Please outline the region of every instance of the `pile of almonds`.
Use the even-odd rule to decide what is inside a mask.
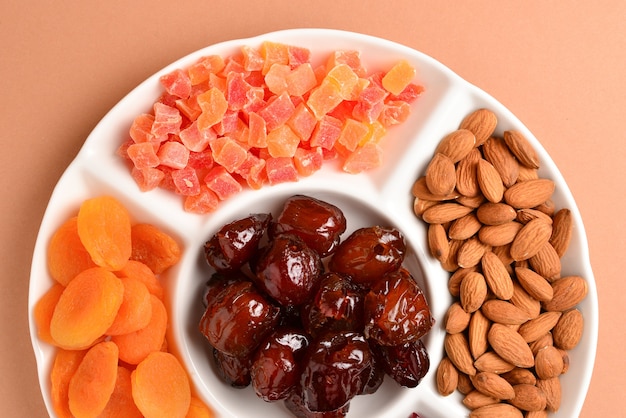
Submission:
[[[581,276],[561,276],[561,258],[568,248],[572,233],[572,214],[568,208],[557,209],[551,199],[555,186],[554,181],[538,176],[539,159],[531,144],[520,131],[505,131],[502,137],[495,135],[497,116],[489,109],[479,109],[465,117],[458,129],[442,139],[423,176],[417,179],[412,188],[415,215],[428,224],[428,243],[431,254],[439,260],[443,268],[451,273],[447,287],[454,298],[445,318],[445,355],[438,366],[436,379],[438,392],[445,397],[457,390],[464,395],[463,404],[471,410],[470,418],[544,417],[558,410],[561,402],[560,376],[568,371],[569,363],[568,351],[579,343],[583,330],[583,317],[577,306],[587,295],[587,283]]]

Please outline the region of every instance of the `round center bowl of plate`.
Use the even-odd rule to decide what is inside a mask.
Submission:
[[[414,215],[411,189],[416,179],[423,176],[438,144],[444,136],[457,128],[465,116],[480,108],[491,109],[498,117],[496,136],[513,129],[521,131],[535,148],[541,161],[540,176],[555,181],[556,189],[552,199],[556,208],[568,208],[573,212],[574,226],[570,247],[562,259],[562,275],[581,275],[588,283],[588,295],[578,306],[585,319],[583,334],[579,344],[569,354],[569,371],[561,376],[562,404],[553,417],[571,417],[580,414],[591,377],[597,341],[598,314],[597,297],[581,215],[562,175],[540,143],[518,119],[495,99],[462,79],[434,59],[405,46],[363,34],[323,29],[296,29],[265,34],[252,38],[228,41],[199,50],[167,66],[134,89],[107,114],[89,136],[80,152],[61,178],[53,193],[42,222],[34,252],[30,279],[29,312],[32,339],[43,397],[50,414],[54,416],[50,391],[49,374],[56,349],[38,338],[33,313],[33,306],[52,284],[46,265],[46,247],[51,236],[63,220],[74,214],[83,200],[102,194],[114,195],[127,207],[134,220],[153,223],[176,238],[183,249],[181,261],[162,276],[167,293],[166,305],[170,314],[168,345],[178,355],[188,372],[195,393],[209,405],[219,417],[291,417],[282,402],[262,402],[250,387],[243,389],[233,388],[217,376],[207,341],[197,328],[204,309],[202,301],[205,285],[212,272],[202,253],[205,242],[225,224],[255,213],[276,213],[291,195],[307,195],[333,204],[344,212],[347,222],[346,236],[357,228],[376,225],[395,227],[405,235],[408,249],[405,264],[424,291],[436,323],[423,340],[430,357],[430,371],[416,388],[403,388],[387,377],[376,394],[356,397],[351,403],[348,417],[408,417],[415,411],[425,418],[459,417],[468,415],[459,392],[445,397],[438,394],[435,379],[436,368],[444,354],[444,316],[453,300],[446,285],[450,275],[429,252],[427,242],[427,225]],[[383,162],[379,168],[358,174],[345,174],[337,164],[325,163],[321,170],[308,177],[255,190],[247,189],[220,203],[216,211],[203,215],[184,212],[180,197],[163,188],[141,193],[117,150],[128,137],[129,128],[137,115],[148,112],[162,93],[160,77],[176,69],[188,67],[202,57],[210,55],[231,56],[244,46],[259,47],[264,40],[309,48],[313,66],[322,64],[330,53],[337,50],[358,50],[364,65],[369,71],[385,71],[402,58],[416,69],[415,81],[426,89],[411,106],[411,114],[404,123],[390,128],[382,140]]]

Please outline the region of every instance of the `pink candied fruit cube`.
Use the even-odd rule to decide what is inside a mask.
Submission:
[[[201,113],[202,111],[197,101],[197,96],[192,96],[190,97],[176,100],[175,105],[181,113],[184,116],[191,121],[195,121]]]
[[[194,121],[186,128],[180,131],[179,137],[184,146],[191,151],[196,152],[200,152],[207,148],[210,142],[217,137],[217,133],[211,128],[200,130],[198,127],[197,121]]]
[[[298,66],[292,70],[286,75],[285,80],[286,88],[289,95],[294,96],[303,96],[311,90],[317,85],[317,79],[314,71],[310,63],[306,62]]]
[[[131,171],[131,175],[142,192],[150,191],[158,187],[161,183],[165,175],[163,171],[157,168],[148,167],[140,169],[133,167]]]
[[[360,78],[366,75],[366,71],[362,63],[360,53],[358,50],[337,50],[332,53],[327,60],[326,67],[328,71],[334,67],[341,64],[345,64],[349,66]]]
[[[226,99],[228,103],[228,108],[232,110],[242,110],[248,101],[248,91],[253,87],[247,83],[242,73],[232,72],[227,74],[226,79]]]
[[[199,129],[206,129],[220,122],[223,118],[228,108],[228,103],[223,93],[220,89],[214,87],[203,93],[199,94],[197,100],[202,112],[198,118],[198,125]]]
[[[203,179],[207,187],[215,193],[220,200],[225,200],[234,194],[239,193],[242,189],[241,185],[224,167],[217,165],[210,169],[209,171]]]
[[[314,129],[318,121],[312,113],[304,103],[300,103],[296,108],[292,116],[286,123],[299,137],[301,140],[305,142],[309,140]]]
[[[192,64],[188,69],[189,77],[192,85],[197,85],[209,80],[211,74],[216,74],[221,72],[225,65],[224,60],[220,55],[210,55],[199,59],[196,63]]]
[[[214,129],[218,136],[222,136],[232,132],[236,130],[237,128],[239,117],[239,112],[235,110],[228,109],[224,114],[221,120],[213,126],[213,130]]]
[[[288,45],[288,62],[291,68],[295,68],[305,63],[310,63],[311,53],[310,49],[303,47],[292,45]]]
[[[300,142],[299,136],[287,125],[282,125],[267,134],[267,146],[270,156],[275,157],[293,157],[294,154]]]
[[[154,121],[151,128],[151,133],[161,141],[166,140],[169,134],[173,134],[177,135],[179,133],[182,121],[182,117],[178,109],[174,107],[158,102],[153,105],[154,113]]]
[[[341,134],[342,126],[342,122],[338,119],[329,115],[325,115],[318,123],[311,136],[310,143],[311,148],[319,146],[325,149],[331,149]]]
[[[200,191],[200,183],[196,172],[197,171],[190,167],[186,167],[181,169],[172,171],[171,176],[178,193],[184,196],[197,195]]]
[[[152,143],[146,142],[134,143],[128,146],[126,151],[128,156],[136,168],[141,169],[157,167],[160,163],[160,159],[155,151],[155,147]]]
[[[253,112],[248,115],[248,123],[249,131],[248,142],[249,146],[259,148],[265,148],[267,145],[267,132],[265,119],[256,113]]]
[[[382,163],[382,149],[377,143],[369,142],[364,145],[356,149],[355,151],[348,155],[342,167],[344,171],[351,174],[355,174],[375,168],[379,167]]]
[[[265,75],[264,80],[267,87],[270,92],[276,95],[279,95],[287,91],[288,87],[287,78],[291,71],[291,66],[284,64],[274,63],[269,69]]]
[[[383,109],[378,118],[378,120],[383,126],[388,127],[399,124],[403,122],[407,119],[410,114],[411,109],[409,104],[407,102],[399,100],[388,100],[384,105]]]
[[[246,160],[236,171],[236,173],[246,180],[249,187],[256,190],[260,189],[267,179],[265,170],[266,161],[249,152]]]
[[[154,122],[154,115],[148,114],[139,114],[133,121],[129,130],[129,134],[132,140],[137,143],[148,142],[153,142],[154,136],[152,133],[152,126]]]
[[[282,94],[273,98],[273,100],[269,101],[266,106],[257,112],[266,122],[266,127],[268,132],[283,124],[291,117],[295,110],[295,107],[289,96],[285,91]]]
[[[410,83],[400,94],[396,95],[392,95],[390,98],[393,100],[398,100],[410,103],[414,102],[425,90],[424,86],[413,83]]]
[[[353,110],[353,117],[358,120],[370,123],[374,121],[378,118],[384,107],[384,100],[388,93],[383,89],[372,83],[362,91]]]
[[[159,81],[162,84],[166,91],[168,93],[179,98],[187,98],[190,96],[192,87],[191,85],[191,81],[187,72],[186,72],[181,69],[177,69],[173,71],[160,77]]]
[[[232,173],[234,172],[243,164],[247,157],[247,150],[236,141],[229,137],[219,137],[211,142],[212,156],[215,163],[223,167],[227,172]]]
[[[241,48],[243,59],[242,64],[245,70],[250,71],[258,71],[262,70],[263,66],[264,60],[259,51],[256,49],[246,45]]]
[[[298,181],[298,174],[293,159],[289,157],[271,157],[266,160],[266,170],[268,182],[271,185],[287,182],[293,182]]]
[[[293,158],[295,167],[299,175],[303,177],[309,176],[320,169],[322,166],[324,158],[321,147],[317,147],[309,149],[298,148],[295,153]]]
[[[213,212],[216,210],[219,204],[219,199],[216,194],[205,185],[200,185],[200,192],[195,195],[186,196],[184,200],[184,210],[191,213],[201,214],[205,214]]]
[[[182,169],[187,165],[189,157],[189,150],[181,143],[172,141],[168,141],[161,145],[157,153],[161,165],[176,169]]]

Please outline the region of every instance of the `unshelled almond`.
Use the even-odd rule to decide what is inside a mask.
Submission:
[[[529,347],[535,356],[540,350],[545,348],[549,346],[553,346],[553,340],[552,333],[548,332],[529,344]]]
[[[582,337],[584,326],[584,319],[582,313],[577,309],[572,309],[563,313],[563,314],[556,324],[552,332],[555,346],[564,350],[570,350],[576,347],[579,343]]]
[[[556,186],[552,180],[543,178],[519,182],[508,188],[504,194],[504,198],[505,202],[518,209],[537,207],[548,200],[552,195]]]
[[[460,294],[460,287],[461,283],[465,276],[472,272],[476,272],[476,266],[471,268],[460,268],[455,271],[450,276],[448,280],[448,290],[451,295],[458,298]]]
[[[515,368],[515,366],[503,359],[496,353],[493,351],[487,351],[475,360],[474,365],[478,371],[485,372],[490,372],[500,374],[510,371]]]
[[[477,176],[479,187],[482,193],[487,200],[494,203],[500,202],[503,197],[505,189],[500,175],[496,169],[491,163],[484,159],[479,159],[477,167]]]
[[[504,400],[512,399],[515,395],[513,388],[508,382],[497,374],[492,372],[482,372],[482,371],[475,374],[471,379],[475,388],[482,393],[497,399]]]
[[[444,348],[448,357],[458,370],[470,376],[475,374],[476,370],[473,364],[473,359],[470,352],[468,343],[463,333],[458,333],[454,334],[446,334],[444,341]]]
[[[533,384],[519,384],[513,386],[515,394],[514,398],[510,400],[510,403],[521,410],[528,411],[541,411],[545,409],[547,401],[544,392]]]
[[[462,121],[459,126],[461,129],[465,129],[471,131],[475,135],[476,147],[480,146],[492,136],[496,128],[498,119],[495,113],[488,109],[482,108],[474,111],[467,115]]]
[[[560,277],[562,266],[560,258],[552,245],[548,242],[546,242],[537,253],[528,260],[533,270],[551,282]]]
[[[539,389],[541,389],[546,396],[546,407],[548,411],[552,412],[556,412],[560,407],[562,399],[562,389],[560,379],[557,377],[547,379],[539,379],[536,384]]]
[[[532,220],[539,218],[549,224],[553,223],[552,217],[545,213],[537,209],[526,208],[517,210],[517,214],[516,219],[519,223],[525,224]]]
[[[471,354],[475,360],[489,349],[488,334],[491,324],[491,323],[479,309],[472,314],[468,328],[468,342]]]
[[[520,325],[528,321],[530,317],[527,313],[510,302],[497,299],[491,299],[484,302],[481,308],[481,310],[485,316],[491,321],[507,325]]]
[[[529,295],[542,302],[546,302],[552,299],[553,295],[553,289],[550,283],[545,278],[529,268],[523,267],[517,267],[515,270],[515,274],[522,287],[527,291]]]
[[[529,369],[516,367],[510,371],[502,374],[502,377],[509,382],[512,386],[523,384],[535,385],[537,380],[536,376]]]
[[[484,158],[491,163],[499,174],[505,187],[509,187],[516,183],[519,173],[519,165],[514,155],[512,154],[507,145],[502,138],[492,136],[484,143],[482,147]]]
[[[466,156],[475,146],[476,142],[476,137],[470,130],[464,129],[459,129],[450,133],[443,138],[438,145],[434,153],[440,153],[446,155],[455,163],[456,163]]]
[[[473,389],[466,394],[462,401],[462,402],[468,409],[473,410],[477,409],[484,406],[499,403],[500,400],[485,394],[475,389]]]
[[[443,202],[432,206],[425,210],[422,215],[422,219],[429,224],[442,224],[453,221],[466,215],[472,211],[472,209],[460,204],[451,202]]]
[[[481,265],[485,279],[489,288],[494,294],[497,297],[504,300],[508,300],[512,297],[514,289],[511,277],[501,260],[491,251],[487,251],[481,260]]]
[[[446,332],[451,334],[456,333],[462,332],[468,327],[471,317],[471,315],[463,309],[459,302],[454,302],[447,310],[445,318],[444,325]]]
[[[534,148],[527,139],[520,131],[514,130],[508,130],[504,132],[503,138],[508,147],[521,164],[529,168],[535,169],[539,168],[539,158]]]
[[[495,203],[491,202],[486,202],[479,207],[476,212],[476,216],[481,223],[485,225],[500,225],[514,220],[517,215],[516,210],[511,206],[505,203],[499,202]]]
[[[461,305],[466,312],[474,312],[481,307],[487,295],[487,285],[484,275],[478,272],[470,272],[465,276],[460,284],[459,295]]]
[[[501,246],[512,243],[518,233],[522,227],[521,223],[514,221],[510,221],[497,225],[483,225],[478,232],[478,238],[484,243],[493,247]]]
[[[456,390],[458,383],[458,372],[456,368],[453,364],[448,357],[444,357],[440,362],[437,368],[436,377],[436,381],[437,389],[438,393],[444,396],[447,396],[451,394]]]
[[[429,224],[428,231],[428,242],[430,253],[431,255],[441,262],[447,258],[449,254],[449,245],[448,236],[445,229],[442,224]]]
[[[535,371],[539,379],[548,379],[560,376],[563,370],[563,359],[561,354],[557,348],[553,346],[547,346],[537,351],[535,358]]]
[[[426,177],[422,176],[417,179],[413,184],[411,191],[413,197],[428,201],[440,201],[451,200],[456,198],[460,195],[454,192],[450,194],[444,195],[437,195],[432,193],[428,188],[426,181]]]
[[[457,163],[456,168],[456,190],[462,195],[468,197],[474,197],[479,195],[480,191],[477,176],[477,165],[482,156],[478,148],[473,148],[464,158]]]
[[[535,411],[529,411],[525,414],[525,418],[548,418],[548,414],[547,410],[543,409],[545,410]]]
[[[516,281],[513,286],[514,289],[513,294],[509,301],[516,306],[525,312],[531,319],[537,317],[541,312],[541,303],[536,299],[531,296],[522,288],[520,284]]]
[[[532,367],[534,364],[534,357],[531,350],[520,334],[504,325],[493,323],[488,334],[488,340],[495,352],[507,361],[518,367]]]
[[[445,195],[450,194],[454,191],[456,184],[456,168],[454,163],[450,157],[441,153],[436,153],[434,157],[431,160],[426,170],[426,184],[430,192],[436,195]]]
[[[516,261],[526,260],[536,255],[549,240],[552,233],[552,225],[540,219],[534,219],[525,224],[516,235],[512,243],[510,250],[511,257]]]
[[[487,405],[476,409],[471,412],[469,416],[471,418],[523,418],[522,412],[517,408],[509,404],[500,402],[495,404]]]
[[[585,298],[588,292],[587,282],[582,277],[575,275],[571,275],[556,280],[552,283],[553,291],[553,298],[543,304],[545,309],[551,311],[565,311],[575,307]]]
[[[448,230],[447,234],[450,239],[461,240],[465,240],[470,238],[480,231],[483,225],[477,218],[476,214],[472,212],[454,221],[450,226]]]
[[[553,216],[553,228],[550,242],[559,256],[562,257],[568,249],[571,240],[573,229],[573,217],[570,209],[564,208],[556,212]]]
[[[457,254],[457,264],[461,267],[467,268],[478,265],[486,251],[491,249],[491,247],[480,240],[476,237],[471,237],[462,244]]]
[[[521,325],[518,332],[524,339],[528,343],[535,341],[540,337],[551,331],[557,324],[561,316],[561,312],[553,311],[547,311]]]

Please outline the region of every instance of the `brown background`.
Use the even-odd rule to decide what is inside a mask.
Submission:
[[[626,339],[622,318],[626,285],[622,271],[626,249],[624,211],[626,200],[622,166],[626,152],[623,124],[626,114],[626,1],[616,0],[552,2],[540,1],[366,1],[189,0],[183,1],[18,1],[0,0],[0,137],[1,207],[0,340],[0,412],[5,417],[42,417],[47,415],[39,391],[27,320],[27,295],[31,257],[38,227],[55,183],[79,149],[89,133],[110,108],[140,82],[170,62],[209,44],[286,28],[319,27],[343,29],[374,35],[404,44],[430,55],[495,97],[523,121],[548,150],[568,182],[585,221],[599,296],[600,326],[596,366],[582,416],[588,418],[626,416],[624,404],[626,361],[623,353]]]

